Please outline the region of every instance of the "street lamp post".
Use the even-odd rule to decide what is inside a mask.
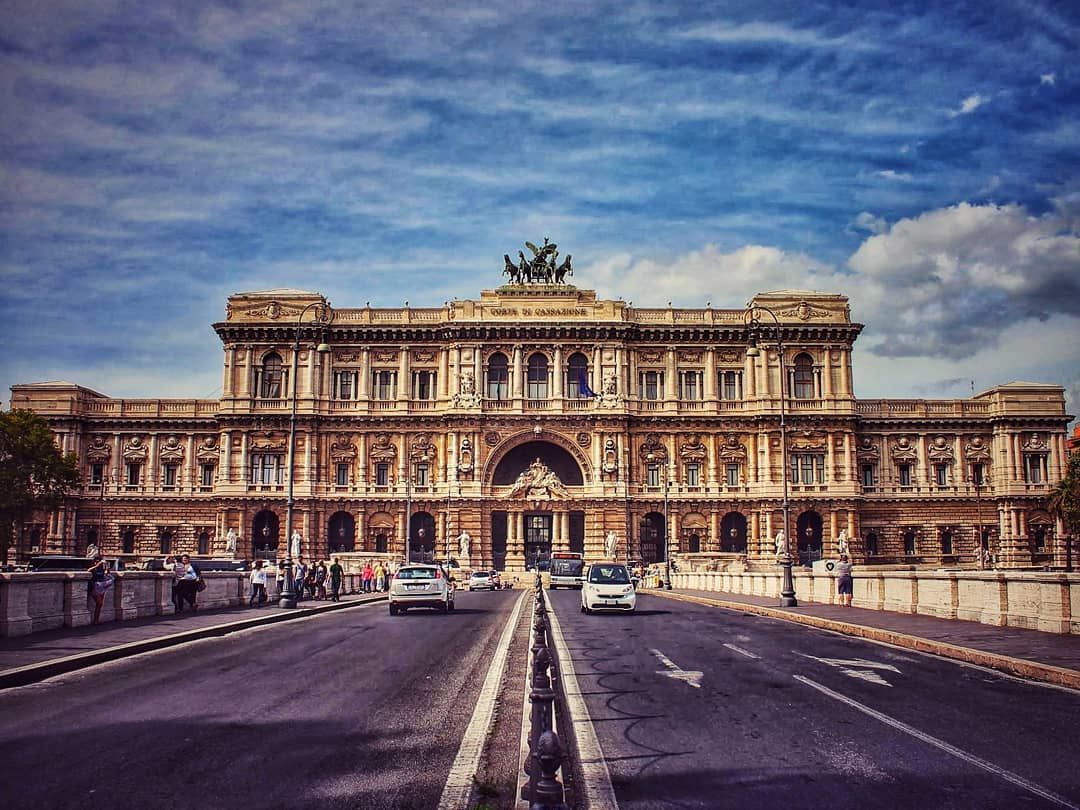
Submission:
[[[748,328],[749,347],[746,352],[748,357],[759,357],[761,352],[757,345],[758,335],[768,324],[763,326],[758,313],[763,311],[771,317],[778,351],[780,380],[780,406],[781,470],[783,486],[783,497],[782,504],[784,547],[781,559],[782,571],[782,581],[780,605],[784,607],[794,607],[798,605],[794,589],[792,569],[793,562],[790,547],[789,516],[789,502],[786,421],[786,399],[784,353],[781,328],[778,316],[771,308],[762,305],[750,303],[744,313],[744,321]],[[769,370],[766,363],[766,375]]]
[[[293,531],[295,442],[297,417],[298,379],[298,358],[300,347],[303,319],[309,310],[315,310],[314,323],[319,328],[319,342],[316,346],[317,353],[324,354],[331,351],[326,339],[326,330],[332,319],[333,312],[328,302],[318,301],[310,303],[301,310],[297,318],[291,368],[291,386],[292,390],[287,465],[287,493],[285,538],[286,552],[284,589],[280,596],[279,608],[296,608],[297,602],[293,579],[293,562],[291,558],[291,539]]]
[[[646,459],[652,464],[656,464],[662,476],[664,500],[663,510],[664,524],[664,544],[663,548],[665,568],[665,576],[664,589],[671,590],[670,544],[668,540],[669,534],[669,490],[668,463],[666,457],[658,458],[652,453],[648,453]]]

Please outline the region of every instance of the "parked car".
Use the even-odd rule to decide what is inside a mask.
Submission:
[[[472,571],[466,587],[469,591],[480,590],[495,590],[497,587],[492,577],[492,572],[484,570]]]
[[[581,612],[588,614],[594,611],[608,610],[626,612],[633,612],[636,607],[636,593],[629,570],[625,565],[613,563],[594,563],[588,570],[581,589]]]
[[[445,613],[454,610],[454,590],[451,586],[447,573],[440,565],[411,563],[400,567],[391,580],[389,592],[389,611],[391,615],[397,615],[413,607],[424,607],[433,608]]]

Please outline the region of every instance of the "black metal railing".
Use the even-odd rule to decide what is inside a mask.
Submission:
[[[567,810],[563,785],[559,780],[559,772],[567,760],[565,750],[554,727],[556,693],[552,681],[553,658],[549,647],[547,611],[541,577],[538,572],[536,579],[533,621],[532,670],[529,698],[531,705],[529,734],[528,738],[529,750],[524,769],[529,778],[522,790],[522,799],[530,802],[530,810]]]

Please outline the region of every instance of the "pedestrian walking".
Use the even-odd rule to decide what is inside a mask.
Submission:
[[[266,603],[268,599],[266,590],[267,580],[267,573],[263,566],[263,560],[255,560],[250,576],[251,592],[249,600],[249,607],[253,607],[256,601],[261,605]]]
[[[365,593],[371,593],[374,586],[374,570],[371,561],[367,560],[362,571],[362,588]]]
[[[177,584],[178,595],[181,601],[188,603],[192,611],[198,611],[197,597],[202,580],[201,573],[198,568],[190,559],[188,554],[181,555],[181,561],[184,567],[184,574]]]
[[[298,556],[294,567],[293,576],[293,589],[296,595],[296,599],[298,602],[303,600],[307,571],[307,566],[304,564],[302,556]]]
[[[847,554],[842,554],[839,561],[836,566],[837,576],[837,587],[841,606],[850,607],[852,603],[853,591],[853,582],[852,573],[853,565],[849,561]]]
[[[93,618],[92,623],[95,625],[99,623],[105,597],[114,583],[113,575],[109,571],[108,563],[99,552],[95,557],[93,565],[88,569],[90,576],[88,583],[88,602],[93,608]]]
[[[167,562],[171,561],[171,570],[173,575],[172,584],[172,597],[175,613],[183,612],[183,599],[181,595],[181,588],[180,583],[184,576],[186,568],[180,555],[176,555],[175,557],[167,558]]]
[[[329,568],[329,573],[331,588],[331,601],[338,602],[342,584],[344,571],[337,557],[333,557],[333,564]]]
[[[286,560],[281,558],[278,562],[276,577],[276,584],[278,597],[285,590],[286,568]]]
[[[316,591],[315,598],[321,601],[326,599],[326,579],[328,575],[328,570],[324,560],[319,560],[314,572],[314,580]]]
[[[380,593],[384,591],[386,582],[386,570],[385,570],[383,561],[378,561],[375,566],[373,572],[376,591]]]

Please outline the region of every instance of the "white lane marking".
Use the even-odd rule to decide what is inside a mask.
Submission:
[[[497,696],[508,656],[510,643],[519,618],[523,603],[531,593],[525,589],[518,599],[501,635],[477,700],[472,717],[467,727],[454,762],[449,772],[438,808],[442,810],[465,810],[478,767],[484,743],[491,725]]]
[[[728,643],[724,643],[723,646],[746,657],[753,659],[760,659],[760,656],[734,644]]]
[[[985,770],[1032,793],[1070,810],[1080,810],[1080,808],[1066,799],[1041,786],[941,740],[832,690],[803,676],[793,675],[795,679],[819,691],[828,696],[913,737],[938,748],[955,757]]]
[[[659,650],[653,649],[650,651],[669,669],[657,671],[657,674],[661,674],[674,679],[683,681],[695,688],[701,688],[700,680],[703,676],[702,671],[684,671]]]
[[[584,784],[581,791],[587,808],[607,808],[619,810],[609,771],[576,676],[572,658],[562,634],[560,625],[554,610],[548,610],[549,622],[560,665],[563,691],[567,701],[580,756]]]
[[[873,669],[881,669],[900,674],[900,670],[890,664],[861,659],[839,659],[819,657],[803,653],[797,653],[803,656],[840,669],[842,673],[849,677],[892,688],[892,684],[876,673]],[[862,667],[857,669],[852,667]]]

